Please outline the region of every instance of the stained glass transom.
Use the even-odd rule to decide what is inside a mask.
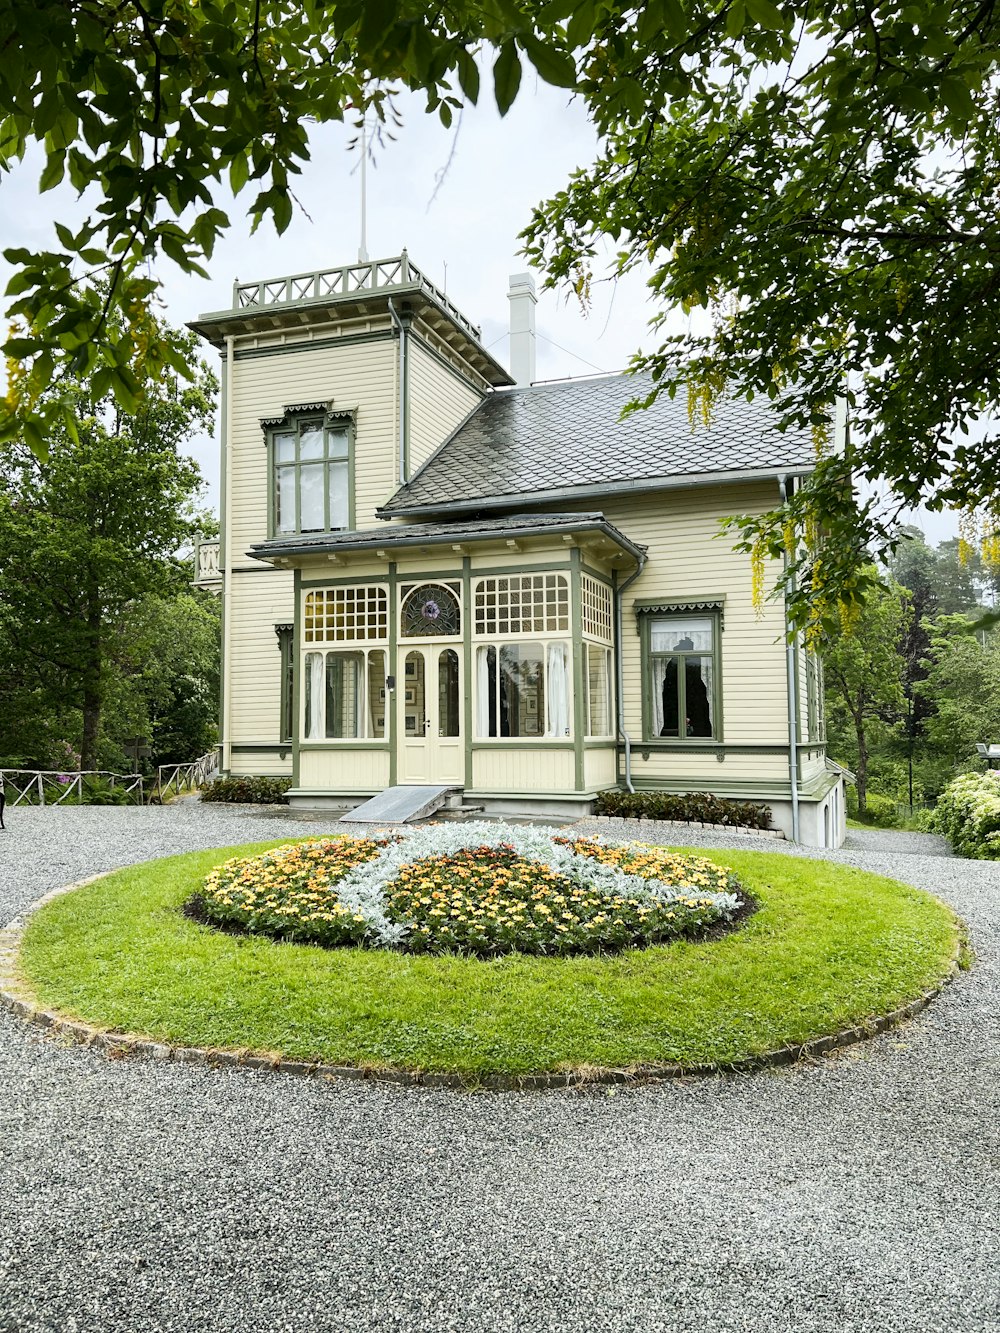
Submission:
[[[581,582],[582,616],[583,634],[608,644],[613,643],[612,626],[612,593],[608,586],[589,576],[583,574]]]
[[[312,592],[306,596],[304,615],[304,639],[307,643],[383,640],[388,637],[388,600],[386,588],[376,585],[331,588]]]
[[[461,631],[461,618],[459,601],[454,592],[443,584],[429,583],[414,587],[403,599],[400,632],[402,637],[432,637],[458,635]]]
[[[475,626],[477,635],[487,636],[532,633],[568,632],[570,628],[569,581],[564,574],[544,573],[532,575],[517,575],[484,579],[477,582],[475,594]]]

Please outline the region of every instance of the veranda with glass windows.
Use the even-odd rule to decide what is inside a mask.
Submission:
[[[572,794],[586,791],[591,769],[604,786],[614,781],[615,727],[612,584],[606,576],[570,567],[478,573],[469,561],[452,576],[393,575],[320,586],[304,583],[300,595],[297,788],[359,794],[397,783],[450,784],[490,796],[538,791]],[[604,751],[603,761],[595,768],[597,750]]]

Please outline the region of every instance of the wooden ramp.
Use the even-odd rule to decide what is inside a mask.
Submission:
[[[410,822],[428,817],[443,806],[451,795],[461,792],[462,788],[452,785],[436,786],[398,785],[389,788],[341,817],[341,822],[396,823]]]

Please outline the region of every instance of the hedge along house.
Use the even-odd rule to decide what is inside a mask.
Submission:
[[[667,398],[622,420],[620,410],[646,387],[630,375],[534,384],[534,285],[526,274],[510,281],[512,375],[483,348],[479,331],[403,254],[397,258],[235,287],[232,308],[202,316],[190,325],[223,353],[221,540],[199,551],[198,581],[223,595],[222,772],[290,776],[292,803],[348,809],[394,784],[449,785],[486,811],[571,816],[586,813],[602,789],[701,791],[768,802],[778,825],[808,844],[839,845],[844,831],[843,773],[826,762],[820,664],[800,643],[787,644],[781,602],[753,611],[749,561],[718,534],[722,517],[765,509],[813,465],[813,444],[804,434],[778,433],[767,405],[720,402],[710,427],[692,428],[685,407]]]

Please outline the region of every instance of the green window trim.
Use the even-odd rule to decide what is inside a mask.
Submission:
[[[279,742],[291,743],[294,736],[294,693],[293,666],[294,624],[275,624],[274,629],[277,637],[281,657],[280,682]]]
[[[636,607],[641,649],[642,713],[643,741],[664,742],[682,749],[721,742],[724,736],[722,680],[722,605],[716,602],[701,601],[684,603],[665,604],[661,602]],[[710,704],[711,734],[662,736],[655,728],[654,681],[654,659],[672,658],[680,662],[709,655],[702,651],[653,653],[651,640],[653,625],[659,621],[688,621],[693,617],[711,620],[712,646],[711,650],[712,674]],[[678,718],[687,716],[686,683],[687,671],[677,671]]]
[[[351,530],[355,529],[355,413],[349,410],[335,411],[330,405],[311,404],[287,409],[282,417],[261,419],[268,454],[268,538]],[[321,478],[319,490],[306,484],[317,477]],[[317,511],[316,500],[322,494],[322,516]],[[313,513],[304,517],[303,507],[308,502]],[[285,501],[285,514],[280,512]],[[293,512],[288,516],[289,503]]]

